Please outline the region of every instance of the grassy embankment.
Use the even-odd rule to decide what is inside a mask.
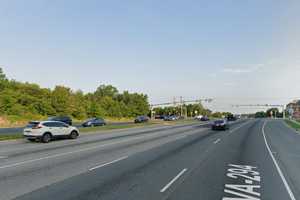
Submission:
[[[296,130],[296,131],[300,131],[300,122],[295,121],[287,119],[285,121],[287,125]]]

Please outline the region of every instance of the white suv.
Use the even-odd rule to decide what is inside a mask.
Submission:
[[[47,143],[51,141],[51,139],[56,138],[62,137],[66,138],[75,139],[79,136],[79,131],[76,127],[70,126],[69,125],[62,122],[56,121],[31,121],[33,122],[29,122],[29,123],[24,130],[24,134],[23,132],[24,137],[31,141],[39,140],[43,142],[43,143]]]

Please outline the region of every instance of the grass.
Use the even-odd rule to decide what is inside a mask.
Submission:
[[[24,137],[20,134],[14,134],[10,135],[0,135],[0,141],[9,140],[14,140],[23,138]]]
[[[99,131],[111,130],[124,129],[139,127],[142,127],[156,124],[158,123],[150,122],[148,123],[133,124],[119,125],[109,125],[98,127],[93,127],[79,128],[79,129],[81,133],[85,133]]]
[[[117,125],[108,125],[99,127],[95,127],[79,128],[80,132],[82,133],[86,133],[99,131],[112,130],[124,129],[133,128],[143,127],[153,125],[171,125],[182,124],[186,124],[191,123],[196,121],[192,120],[188,120],[170,121],[165,122],[167,121],[154,120],[156,121],[151,121],[147,123],[140,123],[136,124],[132,123],[133,124]]]
[[[188,120],[170,121],[161,121],[159,120],[151,121],[147,123],[141,123],[137,124],[131,123],[133,124],[115,125],[108,125],[99,127],[95,127],[79,128],[79,130],[80,132],[85,134],[99,132],[109,130],[117,130],[133,128],[144,127],[154,125],[167,125],[186,124],[196,122],[193,120],[186,119]],[[14,140],[23,138],[21,133],[13,133],[15,134],[0,135],[0,141],[7,140]]]
[[[285,121],[289,126],[297,131],[300,131],[300,123],[298,122],[286,119]]]

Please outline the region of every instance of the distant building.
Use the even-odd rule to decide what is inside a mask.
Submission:
[[[292,102],[287,105],[286,108],[288,112],[292,112],[290,113],[292,118],[299,120],[300,120],[300,100],[296,100]]]

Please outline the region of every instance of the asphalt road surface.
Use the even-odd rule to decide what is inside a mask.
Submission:
[[[7,135],[22,134],[25,127],[14,127],[10,128],[0,128],[0,135]],[[108,125],[117,125],[115,126],[121,125],[119,126],[125,125],[129,125],[135,123],[133,122],[110,122],[112,123],[108,123]],[[78,124],[74,124],[74,126],[76,126],[78,128],[82,127],[82,125]]]
[[[139,128],[130,130],[115,131],[108,134],[97,134],[81,137],[77,140],[61,140],[47,144],[24,142],[0,142],[0,199],[37,200],[74,200],[78,199],[89,200],[193,200],[291,200],[300,199],[300,135],[289,128],[280,120],[247,120],[235,122],[228,131],[213,131],[206,126],[194,124],[184,126]]]

